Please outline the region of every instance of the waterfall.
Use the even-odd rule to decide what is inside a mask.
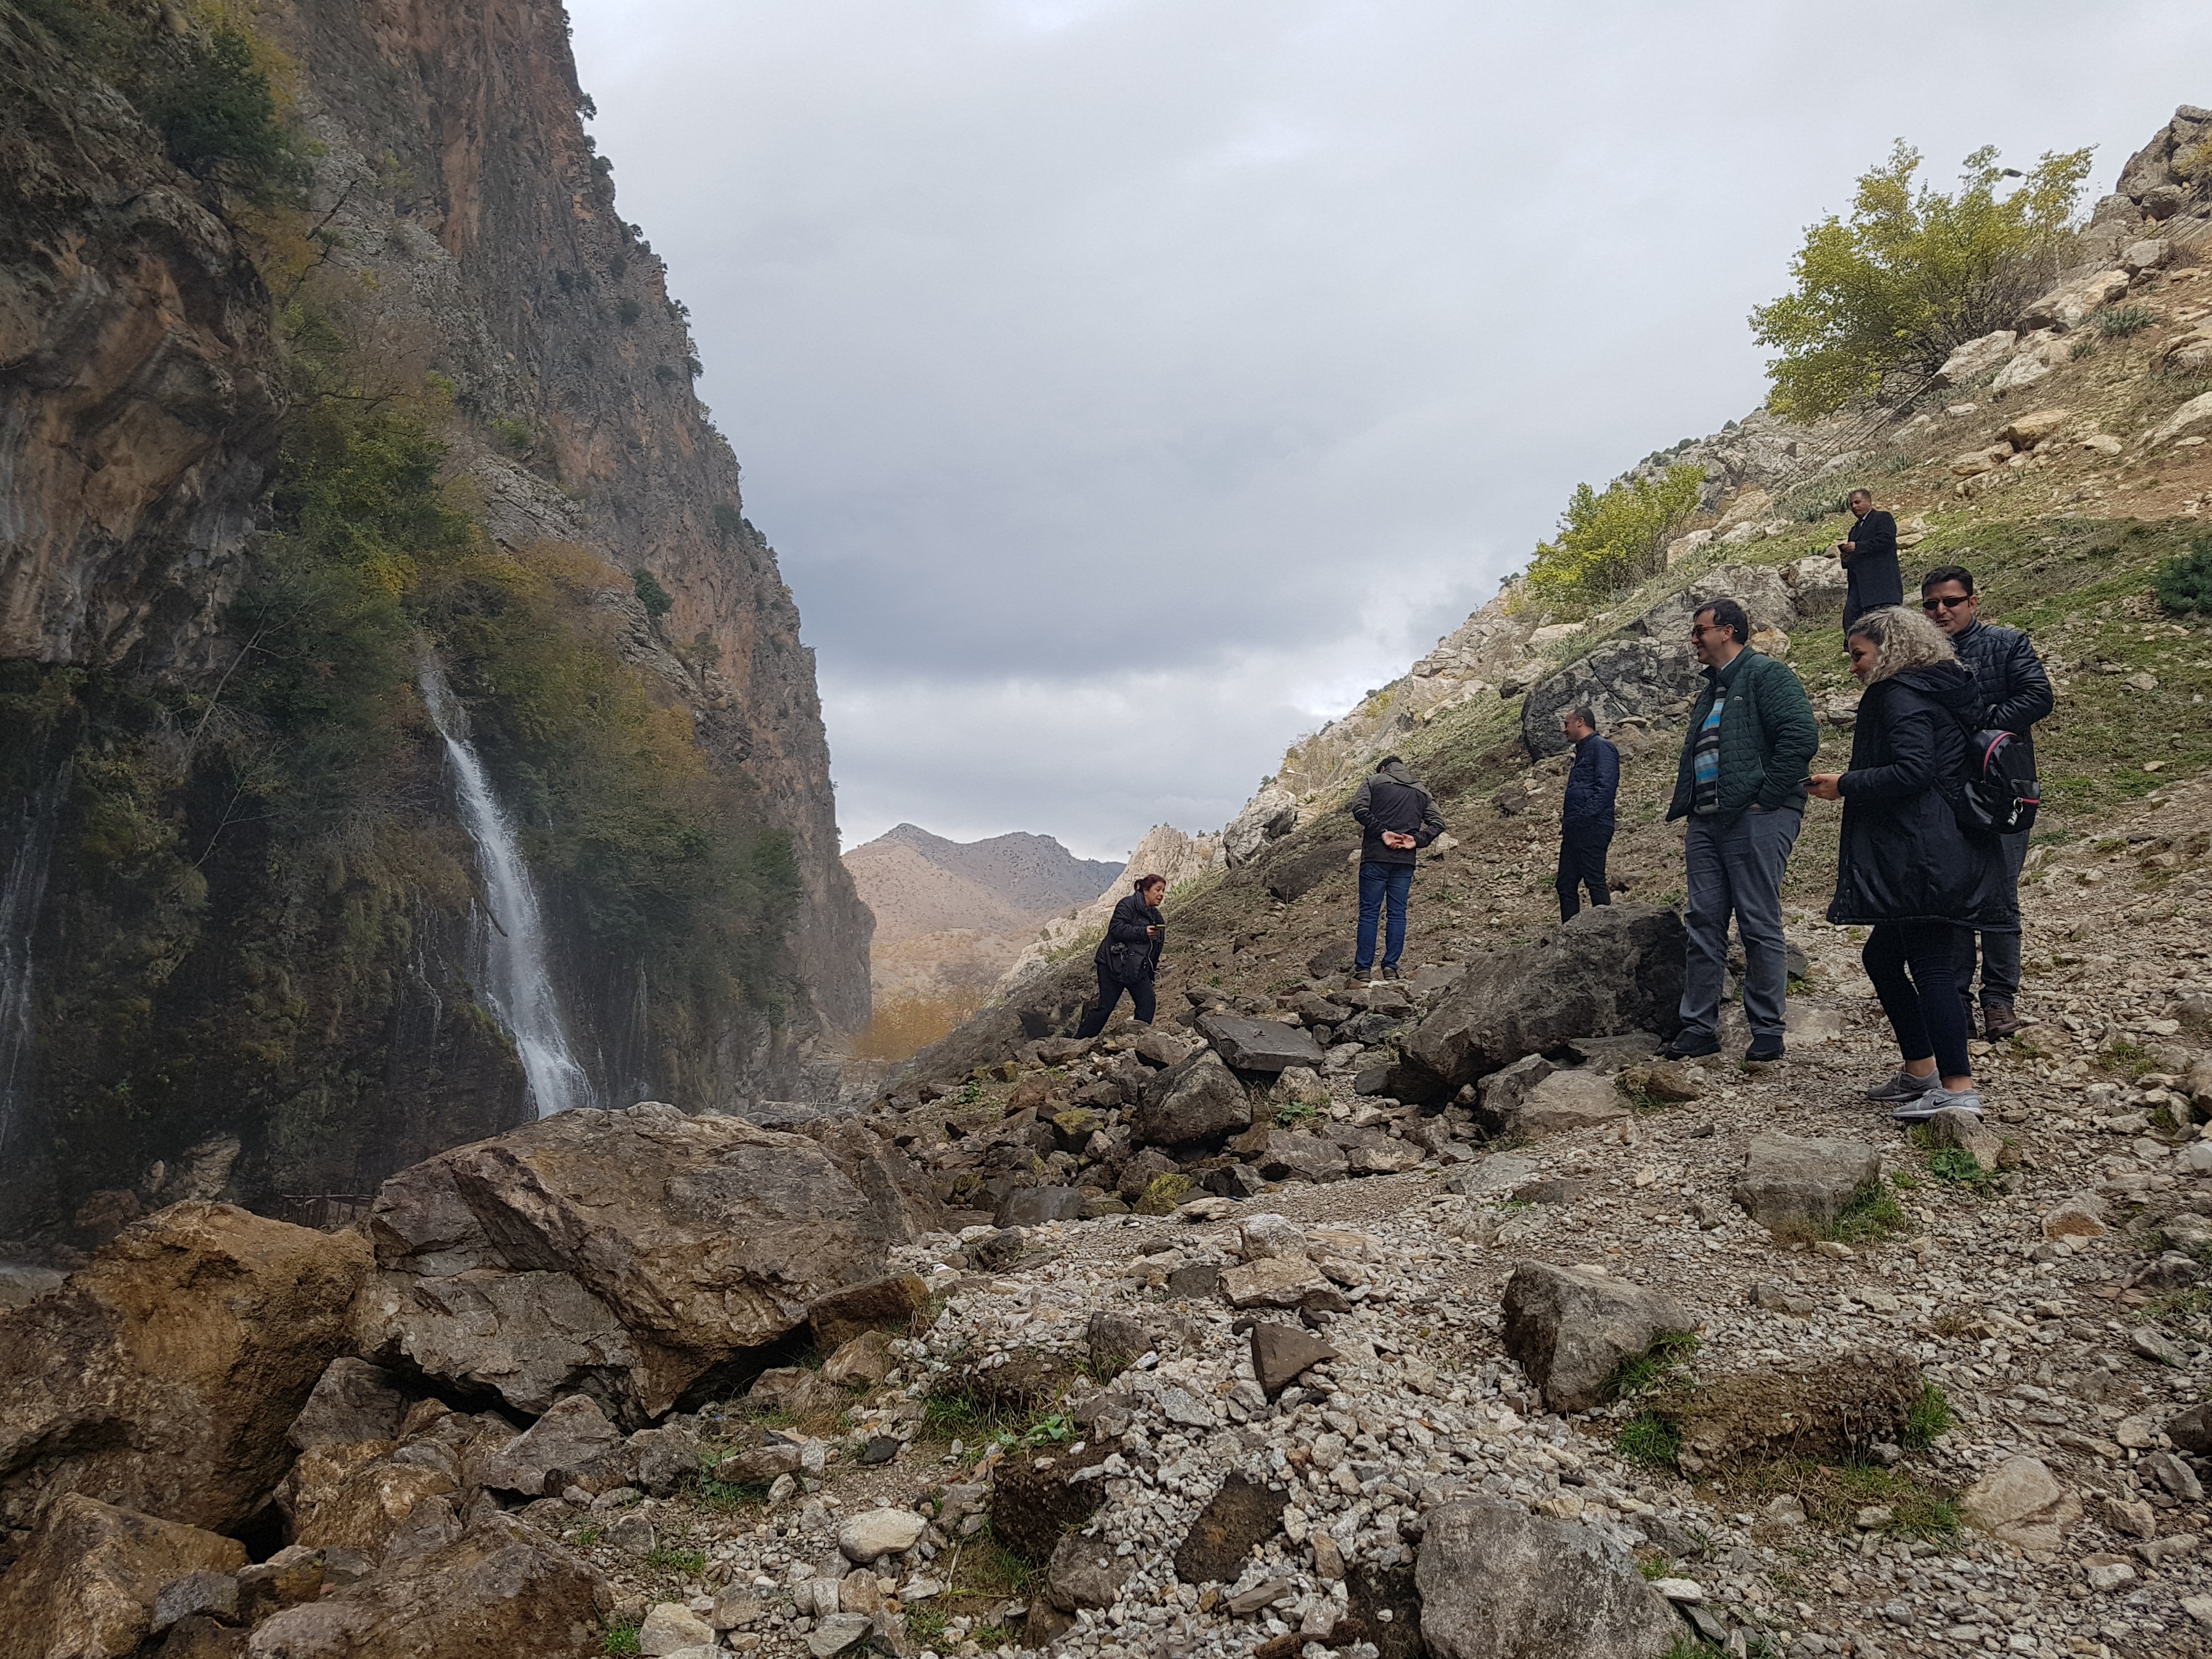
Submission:
[[[33,1050],[33,937],[45,891],[60,809],[66,794],[68,768],[66,764],[23,805],[0,891],[0,1159],[15,1162],[13,1140],[28,1096]]]
[[[491,1012],[514,1043],[523,1066],[533,1106],[540,1117],[592,1103],[588,1079],[574,1056],[550,973],[544,929],[538,899],[511,825],[499,805],[480,758],[462,732],[461,715],[434,659],[424,657],[417,682],[455,773],[462,822],[474,845],[490,915],[483,980]]]

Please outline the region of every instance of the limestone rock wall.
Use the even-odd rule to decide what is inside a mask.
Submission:
[[[583,101],[561,5],[531,0],[368,5],[361,0],[295,0],[262,21],[300,66],[300,116],[327,152],[316,164],[315,210],[340,234],[329,263],[365,278],[355,300],[368,349],[393,374],[440,372],[453,380],[456,410],[503,434],[479,440],[469,471],[501,539],[581,542],[623,570],[649,569],[674,601],[662,632],[690,648],[653,665],[692,712],[709,754],[757,783],[763,811],[793,835],[805,897],[791,934],[795,970],[830,1024],[852,1030],[867,1019],[869,916],[842,865],[812,652],[800,643],[799,612],[767,541],[744,516],[738,463],[690,389],[696,352],[658,255],[617,210],[611,172],[595,157],[578,112]]]

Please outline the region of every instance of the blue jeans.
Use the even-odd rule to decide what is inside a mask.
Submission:
[[[1363,861],[1358,876],[1360,907],[1355,971],[1366,972],[1374,965],[1377,931],[1388,901],[1388,924],[1382,965],[1387,969],[1396,969],[1403,951],[1409,896],[1414,872],[1413,866]]]
[[[1801,811],[1747,811],[1725,825],[1716,817],[1692,816],[1685,840],[1687,885],[1685,987],[1680,1010],[1684,1036],[1715,1036],[1725,974],[1729,921],[1733,913],[1745,950],[1743,1004],[1753,1036],[1780,1039],[1784,1033],[1787,962],[1778,890],[1803,818]]]

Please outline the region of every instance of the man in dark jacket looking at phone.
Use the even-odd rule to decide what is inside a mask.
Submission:
[[[2055,701],[2048,677],[2027,635],[2014,628],[1981,623],[1972,574],[1964,567],[1951,565],[1930,569],[1922,581],[1922,610],[1948,635],[1958,658],[1972,673],[1976,692],[1989,707],[1984,727],[2012,732],[2019,740],[2032,767],[2032,726],[2053,711]],[[1979,933],[1981,966],[1980,1013],[1985,1036],[1993,1042],[2012,1036],[2022,1028],[2015,1006],[2021,977],[2022,933],[2014,931]],[[1977,930],[1961,927],[1954,950],[1960,992],[1967,1005],[1969,1030],[1973,1025]],[[2018,879],[2024,864],[2029,837],[2026,832],[1997,838],[2008,892],[2016,908]]]
[[[1365,976],[1374,966],[1378,928],[1387,904],[1388,921],[1378,982],[1395,977],[1403,951],[1410,890],[1418,853],[1445,832],[1446,826],[1428,792],[1415,781],[1399,757],[1389,756],[1360,784],[1350,810],[1364,830],[1358,878],[1360,904],[1355,975]]]
[[[1562,804],[1561,846],[1556,883],[1563,922],[1580,913],[1580,889],[1586,885],[1593,907],[1610,906],[1606,866],[1609,845],[1615,830],[1615,807],[1620,774],[1619,751],[1613,744],[1596,734],[1594,709],[1577,707],[1562,715],[1562,732],[1576,749]]]
[[[1869,492],[1863,489],[1852,491],[1847,503],[1856,522],[1847,538],[1835,544],[1840,560],[1849,575],[1844,623],[1846,632],[1859,616],[1873,609],[1904,602],[1895,520],[1891,514],[1876,507]]]

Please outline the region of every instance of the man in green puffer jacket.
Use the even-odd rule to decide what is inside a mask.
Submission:
[[[1687,818],[1685,990],[1680,1009],[1682,1028],[1665,1051],[1669,1059],[1693,1058],[1718,1053],[1717,1021],[1726,968],[1728,926],[1734,914],[1745,950],[1743,1000],[1753,1037],[1747,1061],[1771,1061],[1784,1057],[1787,968],[1780,901],[1781,880],[1802,821],[1808,766],[1819,746],[1818,730],[1803,684],[1786,665],[1747,648],[1750,623],[1740,604],[1723,597],[1697,611],[1692,623],[1692,644],[1705,671],[1706,685],[1692,711],[1668,819]]]

